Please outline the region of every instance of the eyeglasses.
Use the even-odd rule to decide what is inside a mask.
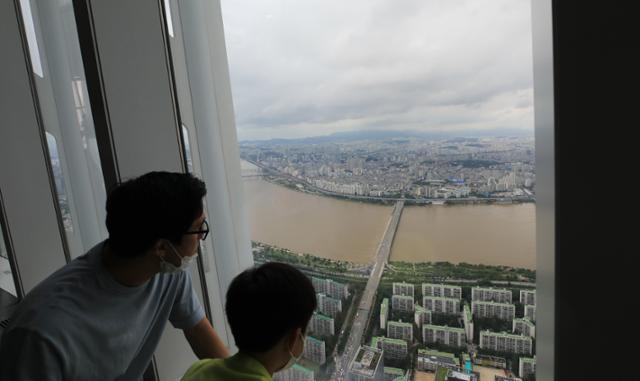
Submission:
[[[194,231],[188,231],[183,234],[193,234],[202,235],[201,240],[205,240],[208,235],[210,231],[209,225],[207,220],[205,219],[199,229],[200,230]]]

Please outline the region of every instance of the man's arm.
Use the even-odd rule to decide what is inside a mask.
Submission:
[[[225,358],[229,356],[229,352],[227,348],[216,333],[208,319],[205,317],[192,327],[183,330],[185,336],[194,352],[199,359],[210,358]]]

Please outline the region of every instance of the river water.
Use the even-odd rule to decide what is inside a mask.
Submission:
[[[252,240],[322,257],[364,263],[373,259],[392,211],[392,207],[338,199],[299,192],[256,178],[245,178],[244,185],[246,207]],[[508,205],[405,206],[393,245],[390,261],[398,260],[412,262],[441,261],[521,267],[535,269],[535,204],[516,204]]]

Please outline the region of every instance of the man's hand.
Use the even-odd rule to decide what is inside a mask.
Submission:
[[[229,352],[227,348],[221,340],[206,317],[205,317],[191,328],[185,329],[183,331],[186,338],[195,354],[199,359],[210,358],[225,358],[229,356]]]

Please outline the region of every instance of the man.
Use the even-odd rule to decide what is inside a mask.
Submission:
[[[168,320],[177,328],[182,329],[194,353],[200,358],[227,357],[228,351],[205,316],[201,305],[194,292],[188,266],[196,256],[200,239],[205,239],[209,231],[203,210],[202,200],[206,192],[205,183],[189,174],[161,172],[152,172],[119,185],[108,195],[106,223],[109,237],[44,280],[26,296],[13,316],[0,343],[0,380],[140,380],[150,361]]]
[[[227,318],[239,352],[230,358],[201,360],[192,365],[181,381],[271,381],[274,373],[292,366],[302,355],[304,348],[305,332],[317,303],[314,289],[310,280],[297,269],[287,264],[272,262],[243,272],[232,281],[227,292],[226,310]]]

